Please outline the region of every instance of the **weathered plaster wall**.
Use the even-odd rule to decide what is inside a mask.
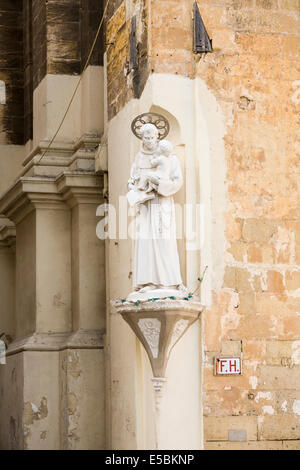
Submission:
[[[60,448],[67,450],[97,450],[105,448],[105,402],[104,397],[105,389],[103,368],[104,370],[104,354],[103,350],[75,350],[63,350],[60,355],[60,440]]]
[[[150,72],[148,31],[149,17],[149,2],[146,0],[137,0],[132,2],[128,1],[118,2],[113,2],[114,10],[109,10],[109,14],[106,26],[106,45],[107,67],[107,83],[108,109],[109,120],[120,111],[129,100],[140,97],[146,83],[147,78]],[[132,24],[133,16],[136,20],[136,35],[134,40],[129,37],[134,30]],[[132,58],[136,56],[136,61]]]
[[[9,449],[16,450],[20,450],[24,448],[24,435],[23,418],[22,420],[24,406],[23,395],[24,386],[23,377],[23,354],[19,354],[8,358],[6,358],[6,365],[0,367],[0,384],[1,382],[0,393],[1,398],[0,403],[0,414],[1,418],[0,433],[0,449],[5,450]]]
[[[17,0],[13,2],[6,0],[1,0],[0,5],[0,79],[3,83],[1,89],[1,95],[4,99],[0,101],[0,144],[23,144],[23,112],[24,97],[23,88],[24,84],[23,67],[23,38],[22,15],[22,0]],[[3,86],[5,91],[3,97]]]
[[[225,218],[226,249],[223,255],[223,262],[216,274],[224,271],[222,289],[213,289],[213,306],[205,315],[204,332],[204,346],[206,351],[204,407],[206,448],[299,448],[299,419],[298,406],[300,389],[296,379],[300,372],[298,356],[300,334],[299,311],[300,266],[299,209],[299,103],[297,92],[299,75],[300,13],[300,2],[284,1],[201,2],[201,12],[214,46],[214,53],[201,57],[196,66],[196,75],[203,80],[214,95],[225,117],[226,133],[224,139],[226,155],[226,196],[220,216]],[[243,376],[234,378],[220,378],[212,376],[212,357],[219,352],[226,354],[243,354]],[[247,430],[247,443],[228,442],[229,429]]]

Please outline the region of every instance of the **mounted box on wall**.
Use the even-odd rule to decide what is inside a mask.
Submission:
[[[241,375],[242,373],[242,360],[240,356],[218,356],[214,358],[214,375],[220,376],[220,375],[224,376],[225,375]]]

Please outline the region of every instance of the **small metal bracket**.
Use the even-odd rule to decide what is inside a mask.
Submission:
[[[194,52],[199,53],[212,52],[212,41],[209,37],[202,19],[196,0],[194,3]]]

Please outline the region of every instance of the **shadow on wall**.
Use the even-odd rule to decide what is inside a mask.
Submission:
[[[159,106],[154,105],[150,107],[150,112],[161,114],[163,116],[167,119],[170,125],[170,131],[166,139],[172,143],[174,147],[174,152],[179,159],[183,175],[183,180],[184,182],[182,188],[175,194],[174,198],[176,214],[177,242],[183,283],[186,284],[186,248],[185,237],[180,235],[184,233],[184,205],[186,201],[185,195],[186,193],[186,183],[185,160],[185,145],[182,141],[182,136],[180,126],[178,121],[173,114],[170,113],[165,109]]]

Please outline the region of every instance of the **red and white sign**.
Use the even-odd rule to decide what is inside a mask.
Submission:
[[[241,373],[241,357],[231,357],[228,356],[224,357],[215,357],[215,365],[214,372],[215,370],[215,375],[240,375]]]

